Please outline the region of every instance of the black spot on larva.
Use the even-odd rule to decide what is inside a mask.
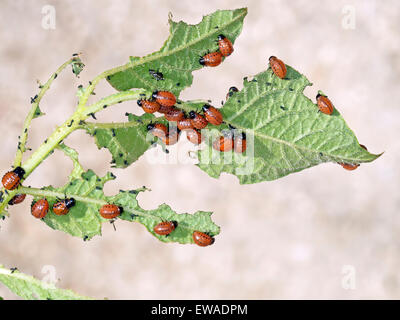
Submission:
[[[111,129],[112,135],[114,138],[116,135],[115,129]]]
[[[58,75],[56,72],[54,75],[54,79],[56,79]]]

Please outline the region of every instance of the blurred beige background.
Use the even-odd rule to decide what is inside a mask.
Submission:
[[[305,92],[312,98],[320,88],[329,95],[359,139],[373,153],[386,152],[380,159],[351,173],[330,162],[275,181],[240,187],[235,177],[224,175],[216,181],[193,165],[150,165],[145,157],[125,170],[112,169],[119,179],[107,184],[106,193],[112,194],[120,190],[148,185],[153,191],[139,195],[139,201],[144,208],[151,209],[166,201],[177,212],[214,211],[214,219],[223,229],[212,247],[202,248],[192,245],[164,244],[152,237],[141,225],[118,221],[116,233],[110,224],[104,224],[102,236],[86,242],[51,229],[30,216],[28,200],[10,210],[11,217],[0,223],[0,263],[41,278],[43,265],[55,266],[59,286],[96,298],[125,299],[246,299],[321,298],[325,299],[384,298],[400,298],[400,221],[398,217],[400,207],[399,126],[400,76],[400,2],[392,1],[183,1],[12,1],[0,2],[0,98],[1,172],[6,171],[12,162],[23,119],[30,106],[29,99],[37,93],[36,78],[45,81],[54,70],[74,52],[82,52],[86,67],[79,80],[69,70],[59,76],[41,105],[47,116],[34,121],[28,146],[35,148],[73,111],[77,99],[74,95],[78,84],[85,84],[100,72],[127,62],[129,55],[144,55],[159,49],[168,35],[167,16],[171,10],[175,19],[197,24],[203,15],[217,10],[247,6],[249,10],[242,33],[235,45],[235,53],[218,68],[196,71],[193,86],[183,91],[183,99],[210,98],[218,106],[232,84],[241,88],[242,78],[265,70],[268,56],[274,54],[306,75],[315,84]],[[82,132],[74,132],[66,143],[80,151],[81,163],[101,175],[106,174],[111,156],[105,149],[98,151],[91,138]],[[67,180],[60,167],[70,170],[72,164],[56,151],[26,182],[32,186],[61,185]],[[138,110],[134,101],[98,115],[99,121],[124,120],[124,112]],[[47,4],[54,5],[56,10],[56,30],[42,29],[42,7]],[[355,9],[356,29],[343,29],[346,6]],[[343,284],[353,269],[355,273],[355,288],[349,290]],[[106,83],[96,90],[97,98],[113,92]],[[0,295],[8,300],[16,297],[0,284]]]

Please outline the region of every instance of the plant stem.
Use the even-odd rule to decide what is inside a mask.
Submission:
[[[14,168],[21,165],[23,153],[26,151],[26,145],[28,134],[28,130],[31,122],[35,115],[37,109],[42,98],[47,91],[50,87],[53,81],[57,78],[58,74],[62,72],[68,65],[74,62],[78,58],[73,57],[60,66],[52,75],[44,85],[40,85],[41,89],[36,97],[32,99],[32,105],[30,111],[26,117],[19,140],[18,148],[16,154],[14,162]]]

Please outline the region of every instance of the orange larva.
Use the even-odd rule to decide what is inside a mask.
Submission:
[[[174,221],[166,221],[158,224],[153,228],[154,232],[159,235],[167,235],[174,231],[176,227],[176,222]]]
[[[184,119],[185,117],[185,115],[183,111],[177,108],[172,108],[170,111],[165,114],[165,119],[169,121],[179,121]]]
[[[170,134],[164,138],[162,138],[162,141],[167,145],[173,145],[177,143],[179,137],[177,133],[172,133],[174,134]]]
[[[221,137],[213,142],[213,148],[218,151],[222,152],[226,152],[232,150],[233,146],[233,141],[232,137],[228,136],[221,136]]]
[[[176,102],[176,98],[174,94],[168,91],[155,91],[152,96],[155,100],[155,101],[161,105],[166,107],[170,107],[174,106]]]
[[[202,136],[200,131],[193,129],[188,131],[187,132],[187,139],[191,142],[196,145],[200,144],[202,141]]]
[[[141,106],[146,113],[155,113],[155,112],[159,111],[160,107],[160,103],[159,105],[156,101],[144,100],[138,100],[137,103],[140,107]]]
[[[19,204],[19,203],[23,202],[26,196],[26,194],[16,194],[9,202],[8,204],[11,205]]]
[[[212,124],[215,125],[220,125],[223,121],[223,117],[219,110],[212,106],[205,104],[203,107],[204,114],[207,121]]]
[[[334,109],[334,107],[332,103],[328,98],[329,97],[319,94],[317,94],[316,98],[318,107],[321,112],[328,115],[331,115]]]
[[[199,63],[204,66],[212,67],[216,67],[217,66],[222,62],[222,54],[219,52],[214,52],[207,54],[202,57],[199,59]]]
[[[234,50],[233,46],[231,41],[223,35],[222,34],[218,36],[218,40],[219,50],[223,56],[227,57],[227,56],[231,55]]]
[[[49,209],[49,204],[47,200],[45,199],[40,199],[32,205],[31,212],[32,215],[36,218],[40,219],[44,218],[47,214]]]
[[[18,167],[11,171],[7,172],[3,177],[2,179],[2,183],[5,189],[10,190],[16,189],[19,185],[21,180],[23,177],[25,173],[24,169],[20,168],[22,167]]]
[[[282,79],[285,78],[287,71],[285,64],[279,59],[274,56],[271,56],[269,59],[270,66],[275,75]]]
[[[69,211],[69,209],[75,205],[75,199],[73,198],[68,198],[53,204],[53,212],[57,215],[66,215]]]
[[[114,204],[105,204],[100,208],[99,212],[102,217],[106,219],[112,219],[118,216],[122,213],[123,210],[122,207],[120,207]]]
[[[211,245],[214,243],[214,238],[207,234],[199,231],[194,231],[192,236],[195,243],[196,244],[199,246],[203,247]]]
[[[158,123],[154,124],[150,124],[147,126],[147,130],[149,131],[155,136],[163,139],[164,138],[166,137],[168,133],[168,129],[167,128],[164,124]]]
[[[245,133],[241,133],[240,135],[234,137],[234,147],[233,147],[235,152],[237,153],[241,153],[245,151],[247,146],[246,143],[246,137]]]
[[[177,126],[179,130],[187,130],[192,129],[194,128],[192,123],[191,119],[189,119],[185,118],[177,122]]]
[[[345,169],[351,171],[356,169],[361,165],[357,164],[343,163],[337,163],[339,164]]]
[[[208,122],[203,116],[198,113],[194,111],[190,111],[189,116],[189,117],[194,128],[198,129],[202,129],[206,127],[208,123]]]

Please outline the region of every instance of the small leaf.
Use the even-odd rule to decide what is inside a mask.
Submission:
[[[79,57],[75,57],[72,63],[71,64],[72,68],[72,72],[77,76],[80,74],[83,69],[85,65],[84,64]]]
[[[207,233],[212,236],[219,234],[220,229],[211,219],[212,212],[207,212],[199,211],[193,214],[178,214],[171,209],[168,205],[164,204],[160,205],[157,209],[147,211],[140,208],[136,199],[137,192],[132,192],[126,191],[120,193],[111,199],[113,202],[118,204],[124,208],[124,211],[120,218],[124,220],[132,221],[136,221],[144,225],[151,234],[164,242],[177,242],[182,244],[193,243],[192,235],[194,231],[198,230]],[[153,230],[154,226],[163,221],[175,221],[177,225],[175,230],[167,236],[163,236],[156,234]]]
[[[92,298],[82,296],[70,290],[60,289],[51,283],[39,280],[31,276],[22,273],[17,270],[9,270],[0,265],[0,281],[14,293],[24,299],[29,300],[92,300]]]
[[[195,25],[189,25],[183,22],[175,22],[170,19],[170,36],[159,51],[143,57],[131,57],[130,60],[132,67],[124,71],[111,75],[108,79],[109,83],[116,89],[120,91],[127,90],[133,88],[143,88],[151,90],[166,90],[172,92],[178,97],[181,91],[192,84],[193,77],[192,72],[203,67],[199,62],[199,58],[207,53],[218,49],[217,38],[219,34],[223,34],[227,37],[234,43],[241,31],[243,23],[243,20],[247,13],[247,8],[233,10],[220,10],[204,17],[200,23]],[[160,72],[163,76],[163,80],[157,80],[160,78],[154,76],[154,72]]]
[[[33,118],[34,119],[39,117],[45,115],[45,113],[43,113],[40,109],[38,105],[34,113]]]
[[[257,75],[249,82],[245,77],[243,89],[230,97],[221,110],[224,118],[225,125],[216,129],[220,130],[227,129],[226,125],[230,125],[247,134],[247,149],[245,154],[239,154],[231,152],[218,152],[212,148],[211,143],[205,148],[199,152],[199,167],[213,177],[218,178],[223,171],[237,176],[242,184],[273,180],[325,162],[363,163],[375,160],[379,155],[372,154],[361,148],[354,134],[348,127],[336,108],[331,116],[321,113],[313,102],[303,94],[305,87],[311,85],[305,77],[289,66],[287,66],[288,71],[285,79],[278,79],[270,69]]]
[[[151,121],[164,122],[166,120],[157,119],[153,114],[144,114],[141,116],[137,116],[132,114],[128,114],[128,118],[129,122],[124,123],[90,124],[84,126],[88,133],[93,136],[99,149],[106,148],[109,150],[113,157],[112,163],[114,163],[117,168],[125,168],[140,158],[148,149],[155,140],[146,139],[148,133],[147,126]]]

